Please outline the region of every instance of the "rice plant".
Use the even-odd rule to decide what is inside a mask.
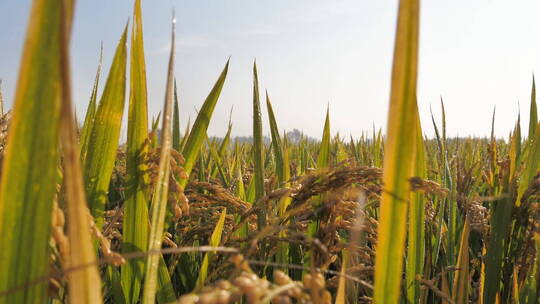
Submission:
[[[540,303],[540,131],[533,77],[527,133],[520,128],[521,116],[506,140],[494,137],[496,116],[494,111],[490,138],[447,138],[445,105],[441,99],[440,122],[432,112],[435,139],[423,134],[416,92],[418,63],[420,0],[399,0],[387,128],[358,134],[348,139],[332,134],[330,106],[327,110],[320,141],[280,132],[278,117],[268,90],[264,97],[270,125],[263,124],[258,66],[253,65],[252,99],[244,104],[252,109],[253,139],[247,142],[233,138],[234,121],[223,127],[223,138],[208,137],[207,130],[233,61],[227,60],[203,103],[193,124],[181,130],[182,92],[178,92],[174,78],[175,22],[171,19],[171,45],[162,113],[157,117],[148,116],[146,61],[141,0],[134,0],[131,24],[118,29],[119,39],[109,71],[101,77],[101,56],[84,120],[79,128],[73,111],[69,54],[75,1],[33,0],[12,110],[5,108],[0,90],[0,304],[7,303],[316,303]],[[127,143],[119,142],[123,116],[127,109]],[[267,130],[272,136],[268,143],[262,137]]]

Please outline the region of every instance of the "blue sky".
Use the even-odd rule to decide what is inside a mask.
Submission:
[[[239,0],[143,0],[143,14],[149,93],[149,110],[154,116],[163,105],[171,9],[176,8],[178,22],[176,75],[179,83],[182,125],[195,114],[211,88],[229,56],[231,60],[229,75],[209,129],[211,135],[225,134],[230,109],[233,105],[234,135],[251,135],[252,65],[256,57],[259,70],[261,90],[268,89],[281,130],[297,128],[312,136],[321,137],[326,107],[330,103],[332,133],[357,136],[364,130],[386,126],[397,0],[261,0],[257,1]],[[423,127],[428,135],[432,134],[428,107],[433,106],[435,114],[439,119],[439,96],[443,96],[446,105],[449,135],[489,135],[492,108],[497,106],[496,133],[505,137],[514,125],[520,109],[526,129],[532,73],[540,70],[540,2],[536,0],[505,1],[501,0],[431,0],[422,2],[420,64],[418,94]],[[86,108],[98,60],[100,40],[104,42],[104,73],[107,71],[120,34],[132,11],[132,0],[78,0],[72,43],[74,99],[80,118]],[[30,0],[2,0],[0,4],[0,70],[3,91],[9,107],[13,95],[30,4]],[[264,133],[269,134],[268,123]]]

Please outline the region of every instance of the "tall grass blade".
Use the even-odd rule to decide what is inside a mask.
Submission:
[[[84,160],[84,177],[88,202],[91,212],[94,217],[98,229],[101,229],[103,222],[103,214],[107,200],[107,196],[110,180],[116,157],[116,150],[118,145],[125,98],[126,76],[126,48],[127,24],[116,50],[116,52],[109,73],[108,77],[95,117],[89,141],[88,151]]]
[[[254,171],[253,175],[255,195],[254,200],[255,202],[264,196],[264,148],[262,132],[262,123],[260,105],[259,92],[258,75],[257,73],[256,62],[254,62],[253,69],[253,141],[253,161]],[[257,215],[258,230],[262,229],[266,224],[266,215],[265,208],[260,208]]]
[[[528,136],[528,140],[531,141],[534,137],[534,136],[538,122],[538,116],[537,109],[536,96],[535,79],[533,74],[533,76],[531,94],[530,110],[529,131]]]
[[[492,116],[491,131],[490,144],[488,148],[489,156],[489,165],[490,173],[489,171],[490,177],[489,175],[490,181],[489,179],[490,184],[493,189],[498,189],[499,185],[498,181],[496,177],[498,168],[497,165],[498,156],[497,155],[497,149],[495,133],[495,120],[496,108],[494,108]]]
[[[291,177],[290,166],[290,157],[289,146],[286,134],[284,132],[283,137],[283,173],[284,183],[281,187],[286,187],[290,185],[289,181]],[[280,216],[285,214],[287,208],[293,199],[289,196],[285,196],[280,200],[278,213]]]
[[[21,62],[14,102],[13,113],[2,168],[2,178],[0,186],[0,292],[6,291],[49,273],[49,245],[51,226],[51,216],[58,178],[58,144],[60,128],[60,113],[62,99],[65,95],[63,77],[67,54],[68,33],[71,26],[73,3],[69,1],[35,0],[32,5]],[[0,303],[42,303],[46,301],[46,291],[47,283],[43,281],[14,292],[0,298]]]
[[[528,187],[533,180],[536,175],[537,170],[540,165],[540,131],[537,124],[537,126],[534,137],[530,139],[530,143],[528,147],[527,156],[525,160],[524,159],[525,166],[520,178],[518,189],[518,204],[521,198]]]
[[[176,151],[180,151],[181,145],[180,147],[181,142],[180,133],[180,126],[179,109],[178,92],[177,87],[176,80],[175,78],[174,85],[174,104],[173,125],[173,135],[172,133],[173,141],[172,146]]]
[[[160,157],[155,189],[153,194],[151,208],[151,223],[148,248],[149,251],[153,251],[160,250],[163,237],[164,225],[167,202],[170,171],[170,151],[172,147],[171,120],[173,104],[173,92],[175,48],[175,28],[176,20],[173,15],[171,39],[171,45],[168,68],[166,90],[163,114]],[[158,269],[161,255],[149,255],[147,259],[145,273],[146,274],[144,286],[143,303],[155,303],[157,281],[158,277]]]
[[[276,121],[270,100],[267,91],[266,94],[266,102],[268,114],[271,133],[272,141],[272,149],[273,149],[276,166],[276,174],[278,178],[279,185],[285,181],[284,174],[285,176],[284,170],[285,170],[284,166],[283,155],[283,148]]]
[[[327,108],[325,122],[322,139],[320,146],[319,153],[317,159],[317,169],[322,170],[327,168],[330,164],[330,127],[329,108]]]
[[[142,17],[141,0],[136,0],[134,6],[131,41],[130,64],[130,92],[128,114],[128,124],[126,154],[126,171],[127,175],[126,196],[124,207],[122,252],[126,253],[146,250],[148,243],[149,220],[146,190],[149,180],[145,158],[148,151],[148,125],[147,102],[147,90]],[[121,269],[121,283],[127,303],[138,303],[140,290],[143,278],[144,266],[144,259],[129,260]]]
[[[392,76],[392,83],[384,161],[383,182],[385,189],[382,194],[381,208],[375,264],[374,303],[397,303],[399,298],[406,230],[407,208],[410,191],[408,180],[412,172],[412,165],[414,161],[415,143],[411,138],[416,138],[416,93],[419,17],[419,0],[401,0],[399,6],[398,19]]]
[[[517,177],[516,174],[520,166],[521,159],[522,145],[520,119],[520,115],[518,115],[518,119],[514,131],[510,140],[510,152],[509,150],[510,165],[507,183],[509,183],[508,187],[515,187],[514,181],[515,181]],[[516,202],[519,207],[519,200]]]

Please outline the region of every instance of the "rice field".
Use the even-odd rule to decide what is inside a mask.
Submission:
[[[253,100],[245,103],[252,108],[253,136],[248,142],[233,138],[234,121],[223,127],[222,138],[208,137],[207,130],[233,60],[226,62],[199,108],[197,119],[185,129],[180,129],[181,100],[174,81],[175,21],[171,21],[171,46],[162,113],[149,118],[147,107],[147,82],[141,1],[135,0],[131,22],[122,31],[109,71],[102,71],[100,61],[84,120],[75,119],[72,97],[69,52],[75,0],[33,0],[12,110],[4,108],[0,91],[0,303],[216,303],[316,303],[540,303],[540,135],[534,78],[532,82],[528,130],[521,130],[520,119],[505,140],[494,137],[495,111],[489,138],[448,138],[443,100],[431,121],[437,135],[432,139],[423,134],[416,97],[420,0],[401,0],[398,11],[387,128],[347,138],[333,135],[328,111],[320,140],[282,134],[269,94],[259,90],[257,65],[253,67]],[[127,113],[127,142],[120,142],[123,113]],[[269,116],[269,125],[262,125],[261,114]],[[271,142],[262,137],[270,130]]]

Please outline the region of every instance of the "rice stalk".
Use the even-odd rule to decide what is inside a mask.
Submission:
[[[164,228],[165,215],[168,197],[170,166],[170,151],[172,147],[172,134],[171,125],[174,89],[174,70],[175,48],[175,28],[176,20],[173,15],[171,38],[171,46],[169,58],[165,96],[163,115],[161,139],[161,145],[159,161],[158,174],[156,180],[156,186],[152,197],[151,210],[151,220],[150,233],[148,239],[148,250],[153,251],[160,250],[162,245]],[[158,276],[158,268],[160,272],[166,270],[166,268],[158,266],[162,260],[159,255],[149,255],[146,262],[144,289],[142,303],[154,303],[155,301]],[[159,277],[164,278],[161,274]]]
[[[258,77],[257,72],[256,62],[254,62],[253,69],[253,146],[252,150],[253,156],[253,169],[254,167],[253,182],[254,196],[252,202],[257,203],[259,199],[263,197],[265,192],[264,185],[264,148],[262,132],[262,122],[260,106]],[[267,220],[267,215],[264,207],[261,207],[257,213],[257,219],[258,229],[262,230],[266,224]]]
[[[83,165],[84,169],[85,190],[87,195],[87,199],[92,215],[95,219],[98,229],[102,228],[104,221],[104,214],[111,176],[113,171],[120,134],[121,124],[124,106],[126,82],[126,57],[127,49],[126,45],[127,33],[127,24],[118,45],[116,51],[94,120],[89,139],[88,150],[84,159]]]

